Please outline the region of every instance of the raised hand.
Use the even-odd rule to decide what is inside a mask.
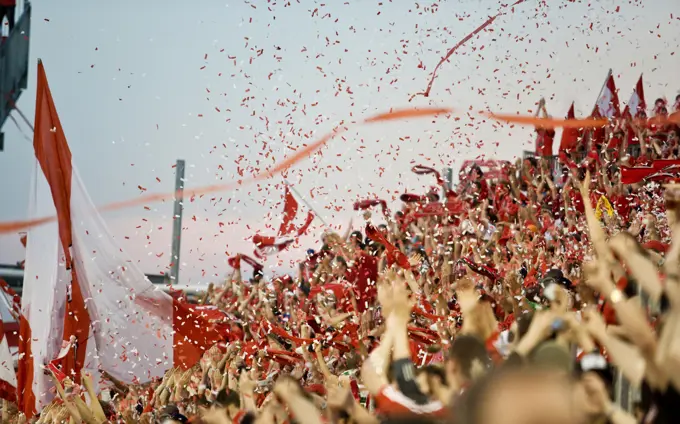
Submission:
[[[249,393],[253,392],[256,387],[256,383],[248,371],[242,371],[239,380],[239,390],[244,393]]]
[[[583,181],[580,185],[580,190],[582,195],[585,196],[589,194],[589,190],[591,181],[591,178],[590,171],[587,171],[585,177]]]
[[[423,258],[422,257],[419,253],[414,253],[408,258],[409,264],[412,268],[415,267],[419,266],[421,263]]]
[[[606,324],[603,317],[595,308],[589,308],[583,311],[582,315],[586,330],[596,339],[601,339],[605,335],[606,331]]]
[[[343,411],[347,411],[351,407],[354,402],[351,392],[345,388],[341,388],[336,386],[337,387],[327,387],[327,406],[333,410],[339,412]]]
[[[406,283],[402,278],[398,278],[393,282],[392,291],[392,312],[401,318],[408,320],[411,312],[415,303],[406,289]]]
[[[607,266],[604,259],[593,261],[584,264],[584,269],[586,277],[585,282],[596,291],[606,296],[615,288],[615,286],[611,276],[611,272],[609,266]]]
[[[290,375],[293,379],[299,380],[303,377],[305,368],[304,369],[304,364],[297,362]]]

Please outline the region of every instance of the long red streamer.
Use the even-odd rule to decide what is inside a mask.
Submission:
[[[434,68],[431,78],[425,91],[414,94],[409,100],[409,103],[416,95],[421,95],[425,97],[429,97],[435,78],[436,78],[438,69],[452,56],[455,51],[480,32],[495,21],[495,19],[504,13],[500,10],[497,14],[489,18],[477,28],[462,39],[457,44],[453,46]],[[525,1],[526,0],[518,0],[510,6],[511,8]]]
[[[189,197],[224,191],[234,190],[246,184],[267,179],[277,175],[294,165],[310,156],[324,146],[332,139],[348,130],[346,127],[336,128],[313,143],[306,146],[273,167],[260,173],[249,179],[236,181],[231,183],[205,186],[185,191],[184,195]],[[605,119],[561,119],[505,114],[496,114],[485,112],[478,112],[483,116],[508,123],[543,128],[591,128],[602,127],[609,122]],[[435,117],[456,112],[453,108],[430,107],[428,108],[410,108],[398,109],[372,116],[362,121],[357,125],[363,125],[412,118]],[[111,203],[100,208],[101,212],[117,210],[164,200],[170,200],[180,193],[174,192],[151,194],[123,201]],[[52,216],[26,220],[0,222],[0,234],[14,233],[54,221],[56,217]],[[675,113],[667,118],[661,119],[658,123],[680,124],[680,113]]]

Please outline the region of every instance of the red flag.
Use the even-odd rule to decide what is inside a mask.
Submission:
[[[421,175],[431,174],[435,176],[438,185],[444,186],[445,182],[441,175],[438,171],[433,168],[421,165],[416,165],[412,167],[412,171],[416,174]]]
[[[253,236],[253,242],[255,245],[254,255],[259,259],[264,260],[267,256],[276,254],[286,249],[295,240],[287,237],[299,237],[305,234],[314,219],[315,215],[310,211],[303,225],[296,230],[295,226],[293,222],[296,217],[298,209],[298,203],[286,184],[283,219],[277,237],[257,234]]]
[[[637,132],[633,124],[633,118],[646,119],[647,115],[646,109],[647,109],[646,103],[644,99],[644,91],[642,79],[642,75],[641,75],[634,91],[623,113],[623,117],[626,121],[624,126],[627,130],[627,142],[628,146],[636,146],[640,144],[640,140]]]
[[[619,101],[614,79],[611,70],[601,91],[591,114],[591,118],[617,118],[621,116],[619,108]],[[590,147],[591,154],[596,156],[598,153],[596,149],[605,142],[605,127],[594,128],[591,134]]]
[[[380,206],[383,214],[389,220],[389,211],[387,205],[385,201],[380,199],[366,199],[364,200],[358,201],[354,203],[353,208],[355,211],[362,210],[367,210],[375,206]]]
[[[620,105],[614,79],[610,70],[606,81],[599,95],[591,117],[595,118],[599,117],[604,118],[612,118],[621,116]]]
[[[305,234],[312,223],[315,217],[314,213],[310,211],[309,211],[306,219],[304,223],[297,231],[297,236],[299,237]]]
[[[201,360],[203,354],[222,339],[221,335],[210,322],[208,318],[204,316],[198,311],[192,310],[190,305],[173,299],[173,366],[185,369],[191,368]]]
[[[295,198],[291,192],[288,186],[286,184],[284,199],[284,205],[283,220],[280,227],[279,232],[278,231],[279,236],[287,235],[294,231],[295,227],[292,221],[295,219],[297,212],[298,208],[298,204]]]
[[[562,134],[559,151],[567,153],[577,147],[579,142],[579,130],[576,128],[564,128]],[[575,107],[573,101],[567,113],[566,119],[575,119]]]
[[[264,267],[254,259],[246,255],[242,254],[239,254],[234,257],[228,258],[228,263],[232,268],[236,269],[240,269],[241,265],[241,261],[243,261],[250,265],[255,271],[262,271]]]
[[[142,384],[161,376],[173,366],[192,367],[214,339],[209,326],[204,325],[166,294],[155,289],[153,285],[116,244],[90,199],[77,171],[48,86],[44,68],[40,62],[38,69],[34,148],[38,165],[29,214],[37,217],[56,209],[57,222],[46,224],[46,228],[31,228],[27,238],[28,246],[21,307],[17,404],[28,417],[42,410],[52,399],[52,382],[40,371],[50,364],[66,376],[77,382],[82,370],[105,371],[126,384]],[[58,353],[60,344],[66,349]]]
[[[656,179],[662,178],[677,173],[677,168],[680,164],[680,160],[656,160],[652,162],[651,166],[637,167],[621,167],[621,182],[624,184],[634,184],[643,181],[652,177]]]
[[[284,240],[280,241],[275,237],[263,236],[259,234],[253,235],[253,243],[255,244],[256,248],[254,252],[255,256],[259,259],[265,259],[266,256],[274,255],[286,249],[289,245],[293,243],[293,239]]]
[[[38,77],[36,95],[35,127],[33,145],[37,161],[50,188],[57,215],[60,250],[65,264],[64,283],[69,293],[64,312],[63,334],[53,334],[52,337],[62,337],[62,340],[76,339],[76,348],[73,355],[68,355],[63,359],[62,368],[67,375],[71,375],[75,382],[80,382],[80,372],[85,363],[87,343],[90,337],[90,316],[86,307],[79,280],[82,276],[77,273],[72,252],[73,243],[71,190],[72,170],[71,152],[56,110],[42,62],[38,66]],[[18,386],[20,396],[18,402],[21,410],[30,416],[35,410],[35,394],[32,389],[34,366],[30,346],[32,337],[29,323],[23,318],[21,322],[20,355]]]
[[[386,251],[389,263],[395,263],[404,269],[411,269],[407,256],[386,239],[379,230],[375,229],[371,224],[367,224],[365,233],[367,237],[375,242],[383,245]]]
[[[677,181],[680,177],[680,164],[674,164],[676,165],[671,165],[664,168],[649,175],[644,178],[645,181],[652,181],[662,183],[668,183]]]
[[[623,112],[622,117],[630,119],[635,118],[646,117],[646,112],[647,106],[645,100],[644,94],[643,79],[642,74],[639,79],[628,103],[625,107]]]

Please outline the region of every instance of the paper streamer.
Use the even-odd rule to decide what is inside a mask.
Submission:
[[[335,137],[348,131],[349,127],[337,127],[311,144],[301,149],[272,168],[264,171],[250,178],[225,184],[210,185],[184,191],[184,198],[218,192],[234,190],[249,183],[265,180],[275,176],[310,156],[315,152],[319,150]],[[606,125],[609,121],[605,119],[566,119],[544,118],[529,116],[478,112],[482,116],[506,123],[543,128],[594,128]],[[401,120],[412,118],[433,117],[455,113],[455,108],[426,107],[424,108],[413,108],[395,109],[369,117],[354,125],[355,127],[374,123]],[[132,199],[112,203],[99,208],[100,212],[114,211],[164,200],[173,200],[177,194],[173,191],[166,193],[150,194]],[[56,220],[56,216],[25,220],[0,222],[0,234],[15,233]],[[663,119],[661,123],[680,125],[680,113],[674,113],[670,117]]]
[[[434,68],[431,78],[425,91],[417,93],[410,97],[409,102],[417,95],[421,95],[428,98],[437,74],[438,69],[452,56],[455,51],[480,32],[495,21],[495,19],[504,14],[501,10],[497,14],[489,18],[472,32],[466,36],[450,49]],[[524,2],[526,0],[518,0],[510,6],[512,8],[517,5]]]

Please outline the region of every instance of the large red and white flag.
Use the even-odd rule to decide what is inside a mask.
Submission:
[[[646,111],[647,107],[645,100],[644,94],[643,79],[642,75],[641,75],[632,94],[630,99],[625,107],[621,117],[628,118],[638,118],[646,115]]]
[[[593,117],[598,117],[607,118],[620,117],[619,101],[614,79],[612,72],[610,70],[604,85],[599,95],[592,114]]]
[[[29,229],[28,235],[20,328],[20,354],[18,374],[18,402],[22,411],[29,416],[41,410],[53,398],[51,381],[42,372],[46,367],[55,368],[74,381],[79,381],[82,369],[95,373],[101,370],[126,383],[144,382],[161,376],[173,366],[191,366],[198,362],[203,352],[217,341],[218,335],[207,322],[152,284],[129,256],[117,245],[91,200],[77,171],[54,104],[42,63],[39,63],[37,89],[34,143],[36,163],[29,210],[30,217],[57,216],[57,222]]]

